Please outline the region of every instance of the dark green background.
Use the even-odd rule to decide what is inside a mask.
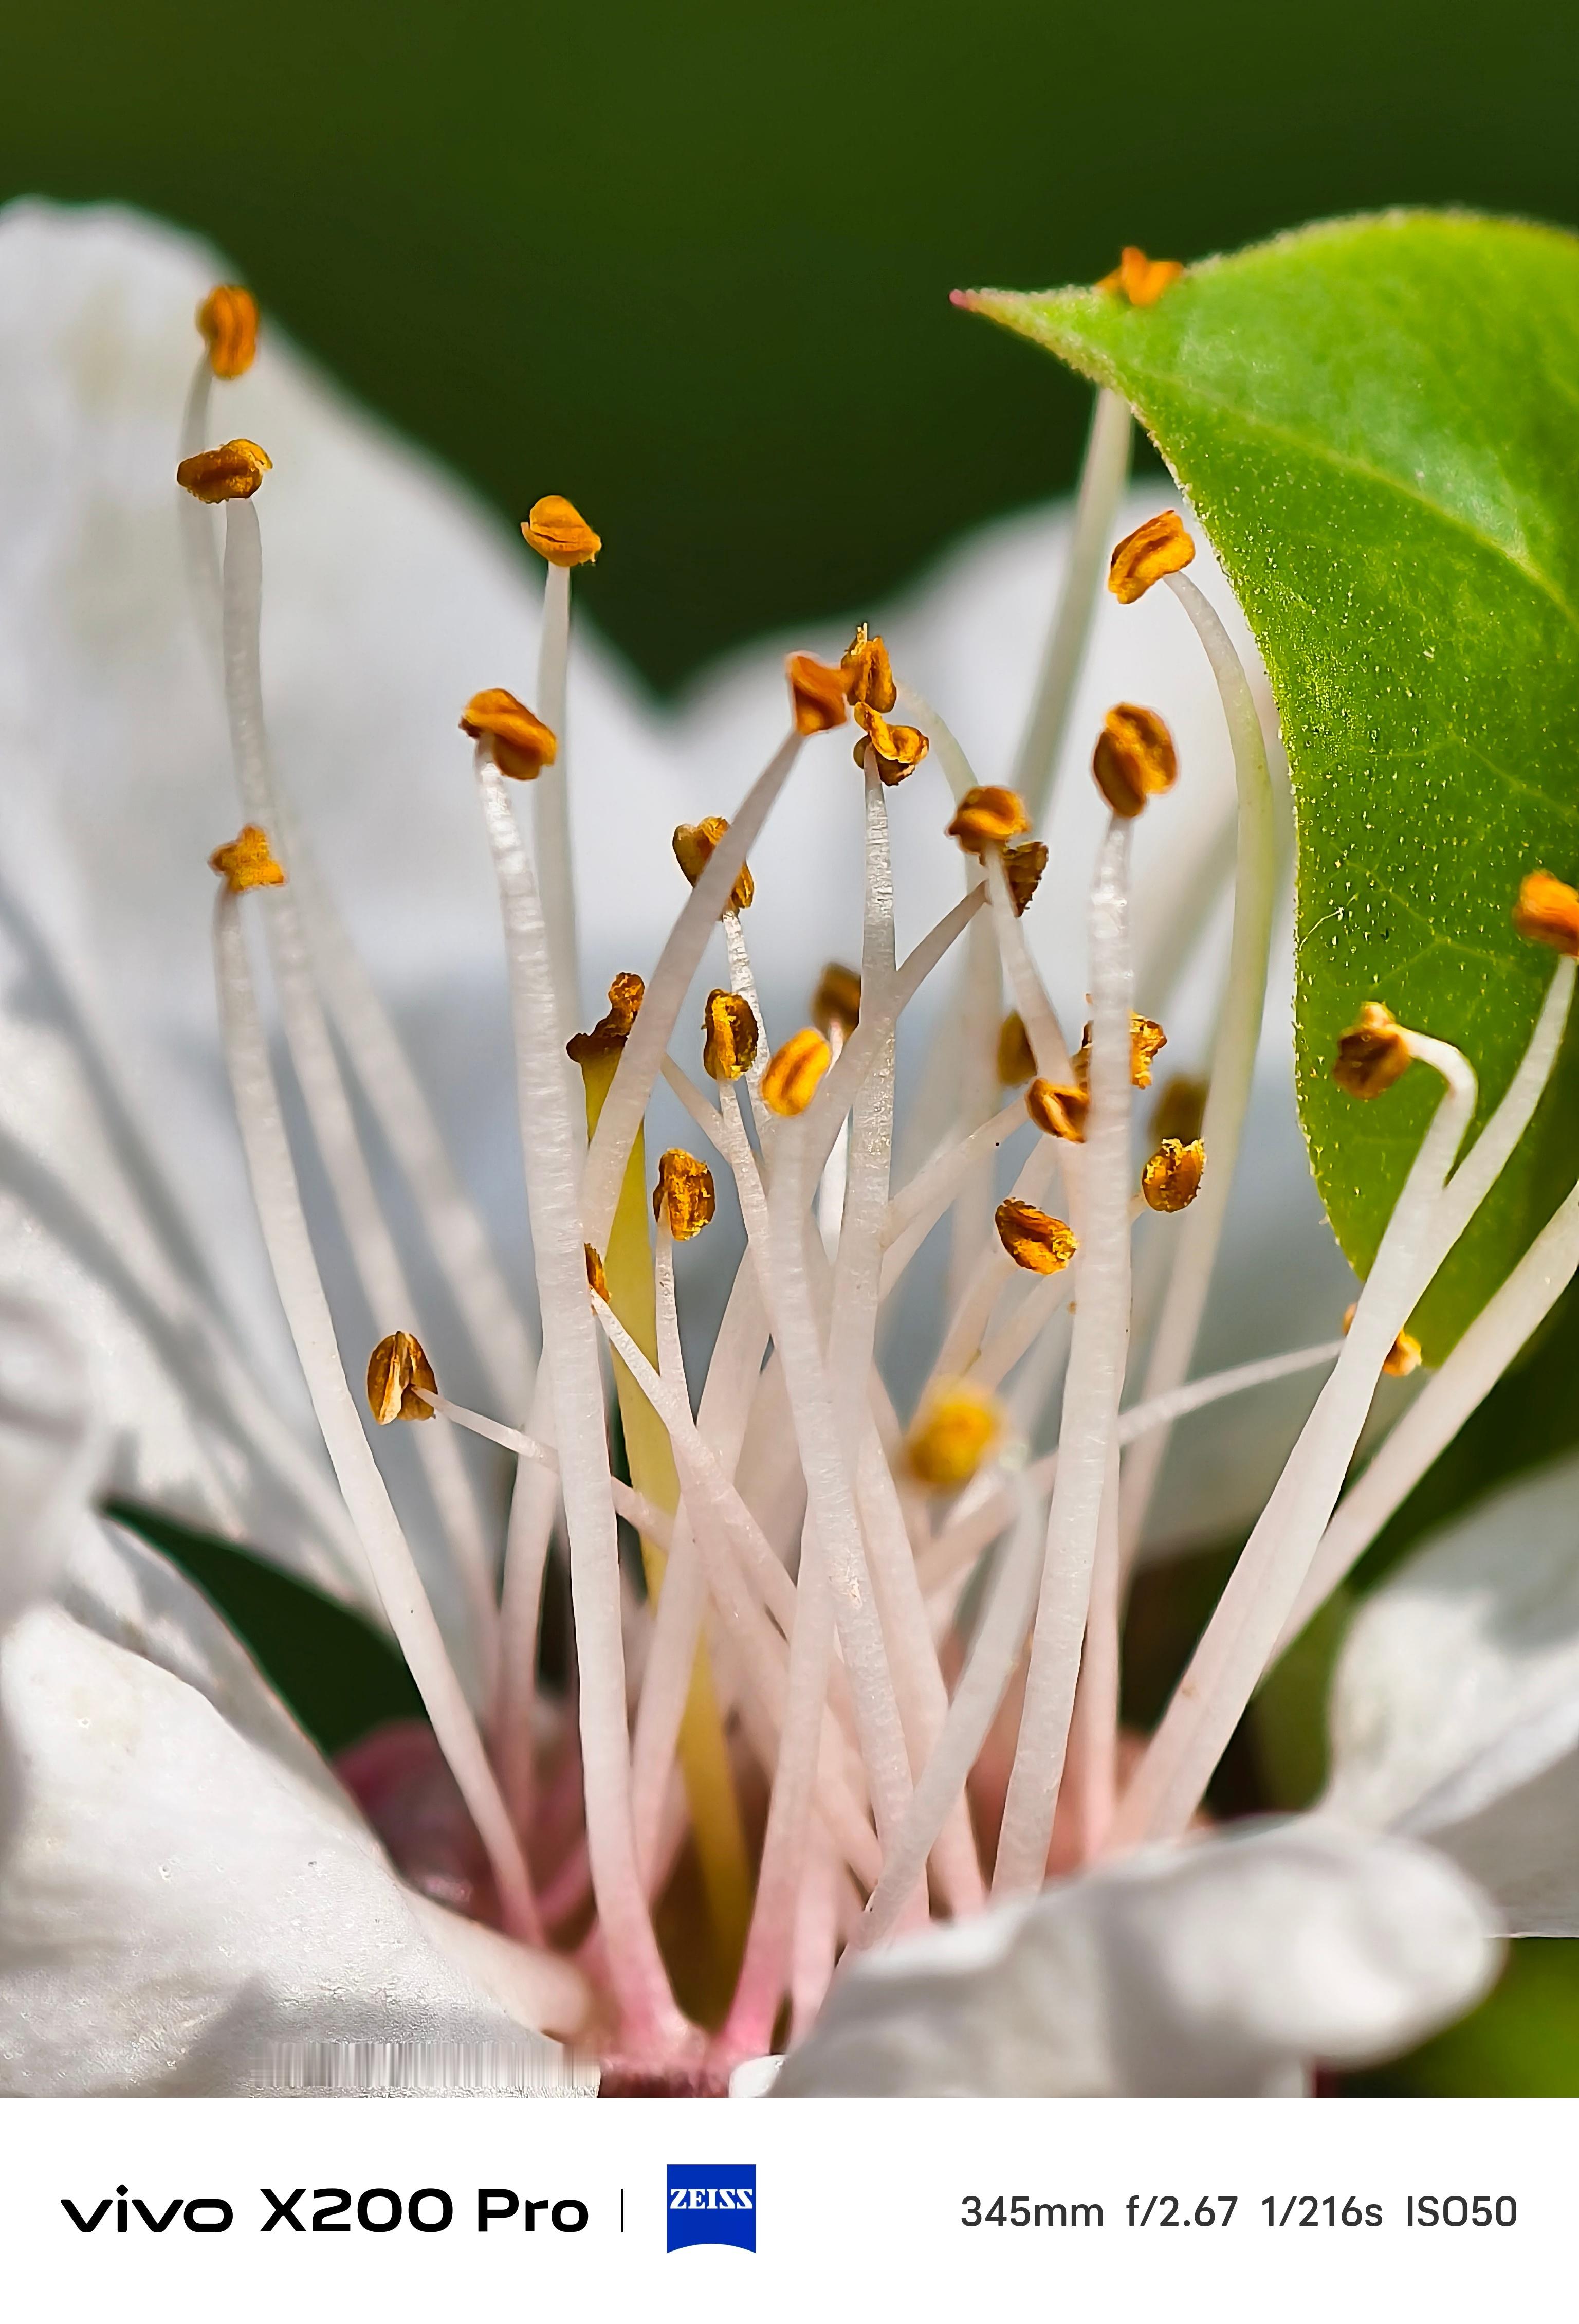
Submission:
[[[1553,0],[1345,0],[1269,7],[1264,0],[1002,0],[1002,5],[869,5],[464,0],[408,11],[344,0],[276,0],[230,11],[179,0],[98,0],[7,12],[0,190],[132,199],[212,234],[285,324],[371,401],[441,452],[513,516],[546,489],[571,493],[607,536],[587,595],[601,623],[662,683],[764,625],[856,604],[886,587],[959,528],[1067,484],[1077,456],[1085,397],[1049,363],[946,304],[957,282],[1035,287],[1105,272],[1125,239],[1170,255],[1195,256],[1317,215],[1396,201],[1465,201],[1579,223],[1575,14]]]

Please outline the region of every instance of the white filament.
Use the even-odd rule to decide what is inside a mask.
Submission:
[[[1019,1737],[1006,1797],[994,1879],[995,1894],[1013,1894],[1041,1886],[1051,1833],[1079,1670],[1111,1447],[1115,1444],[1128,1343],[1132,974],[1128,935],[1129,825],[1115,817],[1101,850],[1089,912],[1092,1024],[1080,1286],[1064,1396],[1059,1462],[1048,1519],[1046,1552]]]

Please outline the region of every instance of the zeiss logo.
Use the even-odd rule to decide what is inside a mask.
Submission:
[[[673,2165],[667,2168],[667,2248],[670,2253],[691,2246],[711,2243],[730,2246],[753,2253],[757,2250],[757,2165]]]

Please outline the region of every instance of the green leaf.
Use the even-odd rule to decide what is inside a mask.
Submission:
[[[107,1513],[169,1556],[207,1595],[245,1644],[268,1679],[326,1755],[334,1755],[386,1721],[426,1717],[415,1684],[393,1644],[358,1615],[259,1557],[136,1504],[115,1502]]]
[[[1106,290],[969,294],[969,302],[1125,397],[1157,442],[1222,562],[1265,659],[1288,746],[1299,830],[1297,1052],[1299,1101],[1317,1182],[1340,1243],[1364,1271],[1441,1085],[1422,1067],[1369,1104],[1343,1096],[1328,1077],[1337,1038],[1369,999],[1464,1049],[1481,1075],[1482,1118],[1505,1088],[1551,973],[1551,955],[1515,936],[1510,917],[1522,873],[1539,865],[1572,881],[1579,871],[1579,239],[1551,228],[1455,214],[1412,213],[1321,225],[1189,271],[1148,309]],[[1579,1039],[1571,1038],[1556,1080],[1519,1151],[1423,1304],[1415,1325],[1433,1360],[1446,1352],[1572,1185],[1579,1152]]]

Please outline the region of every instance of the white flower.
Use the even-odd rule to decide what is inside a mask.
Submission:
[[[849,1955],[804,2069],[833,2052],[951,2088],[1001,2087],[1021,2029],[1027,2087],[1286,2089],[1308,2059],[1374,2056],[1473,1997],[1490,1957],[1474,1892],[1422,1849],[1321,1826],[1175,1847],[1279,1637],[1336,1579],[1573,1271],[1567,1208],[1333,1516],[1397,1334],[1529,1120],[1560,1038],[1574,977],[1565,960],[1524,1069],[1462,1162],[1473,1073],[1425,1029],[1386,1036],[1446,1091],[1340,1350],[1346,1276],[1321,1225],[1291,1119],[1285,1010],[1277,801],[1242,629],[1206,558],[1127,609],[1102,597],[1063,752],[1044,883],[1022,919],[1000,840],[1022,810],[976,776],[1041,794],[1057,687],[1033,678],[1060,569],[1049,671],[1079,637],[1123,511],[1128,415],[1101,400],[1078,521],[1030,521],[963,550],[888,626],[899,703],[858,661],[803,672],[786,738],[781,653],[744,657],[666,719],[569,628],[567,567],[539,594],[486,518],[271,344],[241,378],[189,373],[209,262],[177,237],[115,215],[22,208],[0,220],[0,1291],[65,1320],[87,1365],[75,1434],[46,1397],[14,1449],[57,1496],[20,1494],[0,1730],[0,2052],[18,2089],[253,2089],[272,2041],[502,2040],[512,2024],[586,2034],[620,2072],[713,2083],[767,2041],[786,1995],[801,2036]],[[113,1490],[255,1545],[394,1631],[485,1858],[503,1936],[413,1896],[234,1640],[161,1559],[87,1516],[59,1528],[106,1436]],[[1218,1535],[1262,1510],[1244,1555],[1161,1730],[1124,1784],[1116,1729],[1120,1600],[1142,1549]],[[1161,1162],[1156,1219],[1140,1204],[1136,1047],[1150,1013],[1167,1019],[1167,1067],[1211,1073],[1202,1163]],[[707,1903],[697,1947],[740,1978],[711,2048],[677,2008],[650,1910],[690,1832]],[[1060,1800],[1083,1877],[992,1914],[966,1780],[1017,1673],[1024,1690],[993,1878],[999,1900],[1039,1887]],[[1184,773],[1133,822],[1085,777],[1090,740],[1118,697],[1166,716]],[[538,1608],[555,1525],[568,1549],[579,1683],[574,1720],[537,1699]],[[183,394],[182,455],[223,442],[261,498],[179,499],[170,475]],[[702,1157],[666,1155],[652,1245],[642,1128],[666,1146],[705,1145],[741,1217],[675,1259],[714,1203]],[[792,1036],[828,955],[861,961],[860,1020]],[[995,1061],[1006,992],[1048,1088],[1031,1115]],[[736,1794],[739,1761],[772,1787],[754,1900]],[[913,1958],[850,1961],[925,1920],[932,1890],[959,1924]],[[710,857],[676,869],[670,832],[729,810]],[[630,1482],[610,1472],[604,1348],[613,1352]],[[647,1603],[621,1578],[615,1513],[641,1533]],[[353,1396],[375,1340],[374,1407],[420,1425],[372,1432]],[[475,1464],[478,1434],[516,1459],[507,1543],[501,1472]],[[583,1978],[544,1947],[583,1924],[596,1912]],[[579,1062],[563,1051],[634,969]],[[732,897],[748,851],[757,882],[748,928]],[[995,1213],[1003,1145],[1020,1209]],[[1147,729],[1156,789],[1172,744]]]

